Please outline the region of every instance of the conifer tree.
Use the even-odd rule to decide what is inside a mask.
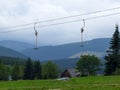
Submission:
[[[105,66],[105,74],[107,75],[111,75],[116,73],[114,72],[118,72],[116,71],[120,69],[120,37],[118,24],[117,26],[116,24],[115,31],[112,38],[111,39],[110,46],[108,50],[107,51],[108,54],[105,56],[106,61]]]
[[[13,80],[17,80],[20,79],[20,68],[17,62],[16,62],[13,67],[12,70],[11,75]]]
[[[32,61],[29,57],[25,65],[24,72],[23,79],[28,80],[33,80],[34,78],[34,70]]]
[[[34,75],[35,79],[41,79],[42,77],[42,73],[41,75],[42,71],[41,65],[39,61],[35,61],[34,64]]]
[[[8,69],[6,65],[4,65],[0,60],[0,80],[8,80]]]

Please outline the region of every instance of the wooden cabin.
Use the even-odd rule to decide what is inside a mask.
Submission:
[[[59,76],[62,77],[67,77],[71,78],[74,77],[79,77],[80,76],[80,72],[78,70],[74,69],[65,69],[64,72]]]

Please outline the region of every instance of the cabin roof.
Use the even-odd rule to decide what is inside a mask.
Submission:
[[[62,72],[61,76],[67,71],[69,73],[70,77],[75,77],[80,75],[80,71],[79,73],[78,70],[74,69],[65,69],[63,73]]]

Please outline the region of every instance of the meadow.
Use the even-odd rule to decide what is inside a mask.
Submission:
[[[10,81],[0,81],[0,90],[120,90],[120,76],[94,76],[90,77],[86,77],[72,78],[71,79],[66,81],[56,80],[26,80]]]

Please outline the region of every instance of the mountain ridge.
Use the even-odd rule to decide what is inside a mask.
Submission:
[[[84,46],[82,47],[80,46],[80,42],[64,44],[60,45],[52,46],[41,46],[37,48],[39,49],[34,49],[34,45],[27,43],[16,41],[9,40],[5,41],[0,41],[0,49],[2,52],[0,53],[0,57],[1,55],[12,56],[18,56],[29,57],[33,59],[34,60],[42,60],[40,61],[49,60],[57,60],[69,58],[79,58],[80,55],[85,54],[94,54],[98,56],[99,57],[101,57],[105,55],[106,50],[108,47],[110,42],[110,38],[96,38],[98,39],[94,39],[89,41],[85,41],[83,44]],[[2,49],[3,47],[4,49],[4,50]],[[6,50],[7,48],[8,50],[8,51]],[[12,50],[11,52],[9,51]],[[20,55],[17,55],[18,54]]]
[[[1,46],[0,47],[0,56],[15,57],[21,58],[25,58],[27,57],[23,54],[9,48],[8,48]]]
[[[23,54],[30,57],[34,59],[45,60],[54,60],[68,58],[78,53],[82,53],[84,51],[88,52],[87,51],[100,53],[103,52],[104,54],[109,45],[110,39],[111,38],[97,38],[99,39],[94,39],[89,41],[85,41],[84,44],[84,46],[82,47],[80,47],[80,43],[79,42],[75,43],[66,44],[54,46],[43,46],[38,48],[37,50],[33,49],[26,49],[22,51]],[[74,58],[76,58],[75,56]]]
[[[13,50],[20,52],[20,51],[25,49],[28,48],[34,48],[34,45],[33,45],[29,43],[19,41],[9,40],[2,40],[4,41],[0,41],[0,46],[1,46],[12,49]]]

